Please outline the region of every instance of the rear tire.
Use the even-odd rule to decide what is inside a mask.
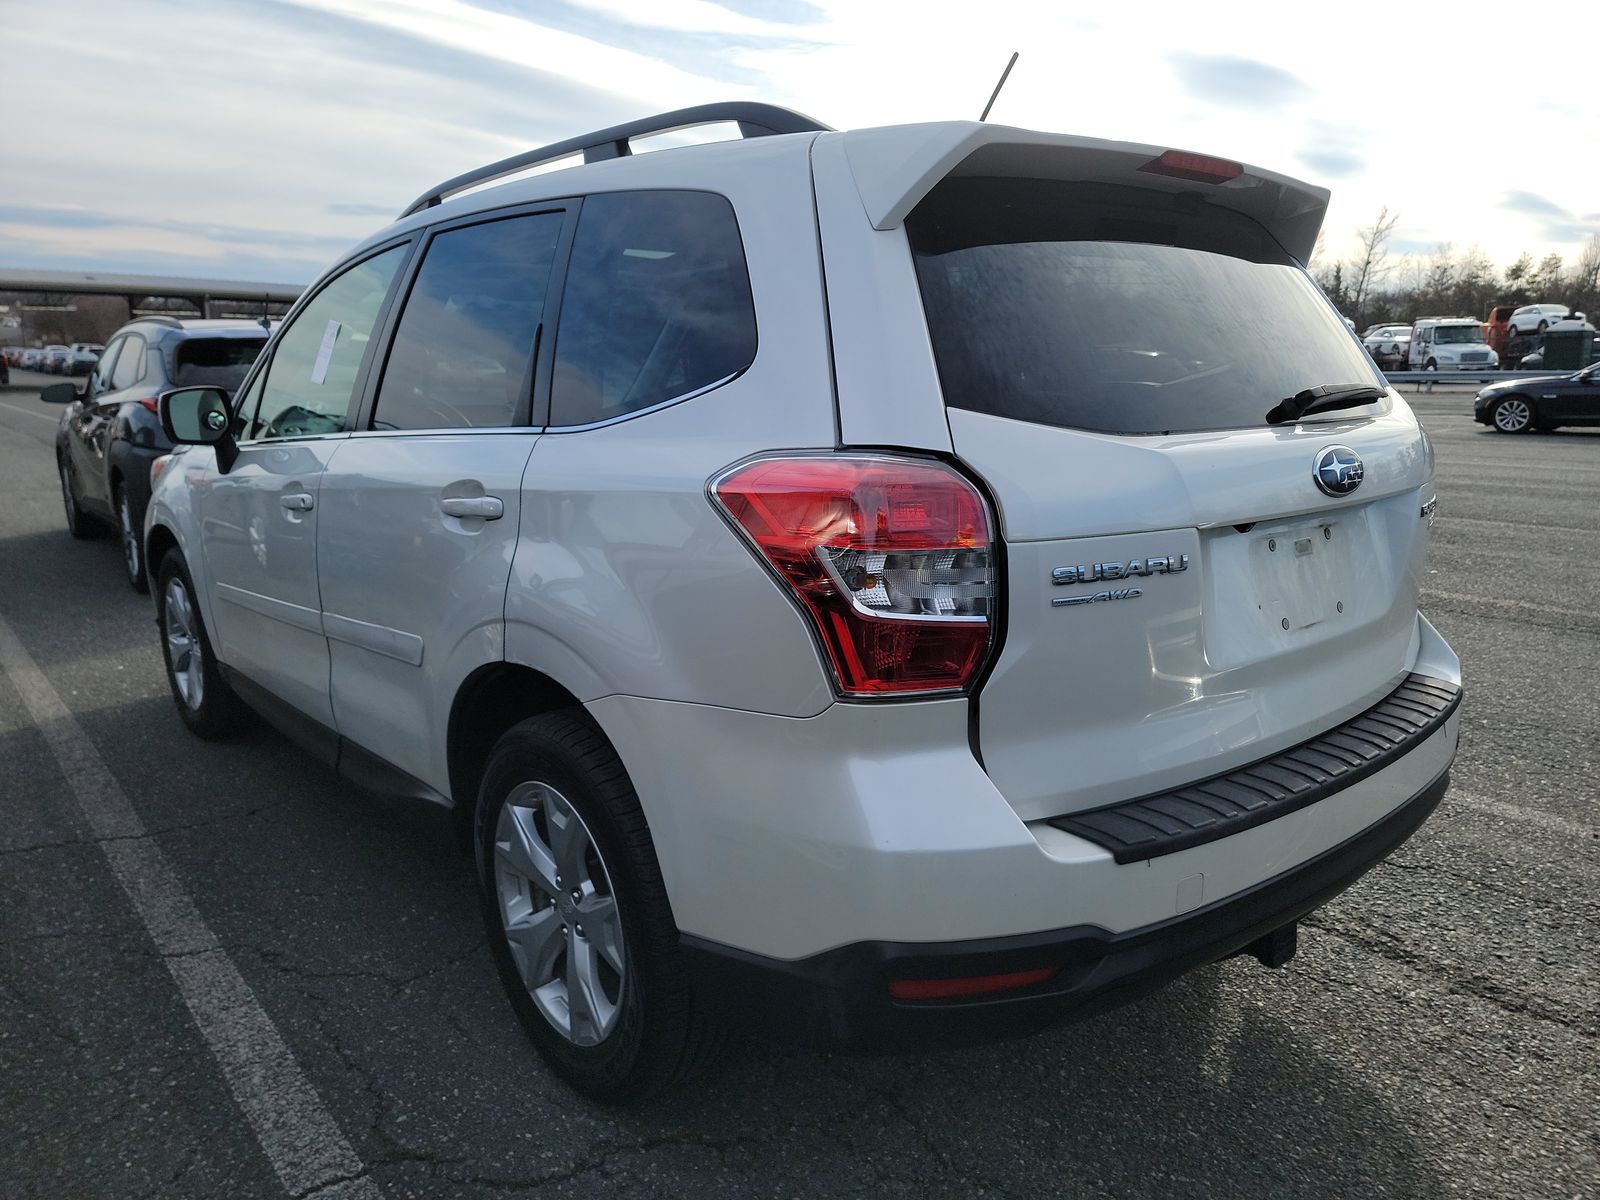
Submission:
[[[120,481],[113,489],[113,505],[117,518],[119,538],[121,542],[125,569],[129,584],[137,593],[147,594],[149,590],[148,574],[145,565],[141,530],[142,522],[133,511],[126,487]]]
[[[246,725],[246,710],[224,680],[197,602],[195,589],[180,551],[172,549],[163,557],[157,575],[157,618],[168,682],[181,719],[195,735],[208,740],[220,740],[238,732]]]
[[[682,1079],[714,1046],[709,1026],[694,1002],[661,872],[642,810],[622,764],[599,730],[578,710],[541,714],[516,724],[497,742],[488,759],[475,814],[480,893],[489,946],[508,996],[531,1041],[553,1071],[576,1090],[601,1103],[616,1104],[639,1100]]]
[[[1536,416],[1532,403],[1524,397],[1516,395],[1501,398],[1491,411],[1492,426],[1499,432],[1513,434],[1525,433],[1535,427]]]

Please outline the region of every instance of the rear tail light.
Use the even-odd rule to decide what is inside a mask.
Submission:
[[[138,403],[143,407],[152,413],[159,414],[158,398],[154,396],[139,399]]]
[[[1233,161],[1177,150],[1169,150],[1140,167],[1141,171],[1194,181],[1221,184],[1237,178],[1243,174],[1243,165]]]
[[[832,454],[765,458],[736,467],[712,483],[713,496],[730,519],[796,596],[819,638],[841,694],[854,697],[958,692],[972,683],[988,655],[997,596],[991,521],[986,500],[966,478],[938,462],[881,455]]]
[[[164,454],[153,459],[150,465],[150,486],[153,490],[165,472],[170,463],[172,456],[168,454]]]

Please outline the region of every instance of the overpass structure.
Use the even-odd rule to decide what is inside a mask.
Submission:
[[[111,296],[127,303],[129,317],[156,314],[184,317],[214,318],[229,317],[257,318],[282,316],[304,289],[304,285],[170,276],[11,268],[0,267],[0,294],[13,294],[24,325],[29,312],[58,313],[73,311],[72,299],[85,296]]]

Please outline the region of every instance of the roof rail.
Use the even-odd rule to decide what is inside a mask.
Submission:
[[[166,314],[153,313],[144,315],[133,316],[130,322],[135,321],[151,322],[181,329],[183,326],[180,319],[174,316]]]
[[[794,111],[777,106],[752,102],[723,102],[685,108],[596,131],[509,157],[454,177],[429,190],[406,208],[399,219],[440,204],[447,198],[474,186],[581,152],[586,164],[632,154],[629,139],[708,124],[728,122],[737,123],[744,138],[807,132],[828,132],[832,128]]]

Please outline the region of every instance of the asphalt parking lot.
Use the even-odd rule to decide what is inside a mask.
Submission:
[[[360,794],[270,731],[218,746],[185,735],[163,682],[150,605],[124,584],[114,541],[74,543],[65,532],[51,451],[55,411],[16,389],[0,393],[0,643],[14,632],[0,697],[0,1197],[282,1197],[286,1189],[241,1112],[292,1108],[297,1092],[266,1067],[224,1073],[189,1013],[172,949],[140,920],[172,897],[130,901],[127,864],[163,860],[287,1050],[351,1154],[306,1144],[305,1161],[325,1164],[299,1195],[679,1197],[962,1196],[1592,1196],[1600,1194],[1600,950],[1600,429],[1508,438],[1470,422],[1470,391],[1413,398],[1437,448],[1440,513],[1423,606],[1463,658],[1468,689],[1453,790],[1429,824],[1392,859],[1309,921],[1292,964],[1273,973],[1240,959],[1202,970],[1136,1006],[1015,1044],[914,1057],[857,1060],[740,1044],[698,1087],[644,1111],[613,1113],[577,1100],[547,1077],[509,1012],[482,939],[469,862],[454,847],[443,812]],[[85,786],[125,797],[137,825],[108,835],[80,807]],[[70,718],[40,708],[40,675]]]

